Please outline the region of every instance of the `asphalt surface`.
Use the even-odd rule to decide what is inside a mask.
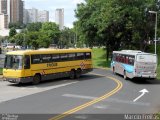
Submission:
[[[130,114],[152,114],[156,113],[160,111],[160,98],[159,94],[160,88],[160,81],[156,80],[141,80],[143,79],[124,80],[120,75],[113,75],[110,70],[94,69],[95,70],[91,73],[81,76],[81,78],[77,80],[72,80],[65,78],[57,80],[53,80],[48,82],[44,82],[38,85],[29,85],[31,84],[23,85],[17,85],[2,81],[0,83],[0,113],[21,114],[26,114],[22,116],[27,120],[32,119],[47,119],[52,118],[68,120],[81,119],[93,120],[112,119],[127,119],[123,115]],[[135,102],[133,102],[134,99],[141,95],[140,90],[144,89],[148,89],[149,93],[147,93]],[[123,86],[109,96],[108,94],[115,89],[119,85],[115,82],[117,81],[123,85]],[[74,113],[70,115],[60,115],[65,112],[70,113]],[[107,94],[107,97],[100,100],[100,97]],[[107,77],[111,77],[117,79],[115,81]],[[93,104],[95,98],[99,100]],[[90,100],[92,104],[89,104]],[[27,114],[33,114],[28,116]]]

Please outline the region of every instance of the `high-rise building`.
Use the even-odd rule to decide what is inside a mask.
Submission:
[[[6,14],[2,14],[1,12],[0,17],[0,29],[7,29],[8,27],[8,15]]]
[[[7,0],[0,0],[0,29],[4,29],[8,28],[8,21],[7,8]]]
[[[0,13],[7,14],[7,0],[0,0]]]
[[[28,23],[32,23],[37,22],[37,20],[38,10],[34,8],[30,9],[25,9],[27,10],[28,18],[27,24]]]
[[[24,9],[23,14],[23,23],[25,24],[29,23],[29,13],[27,9]]]
[[[39,22],[49,22],[49,11],[44,10],[42,11],[38,11],[38,17],[37,15],[38,21]]]
[[[20,22],[18,23],[23,23],[23,1],[21,0],[10,0],[10,22],[13,23]]]
[[[44,11],[40,11],[37,9],[33,8],[31,9],[25,9],[24,12],[24,23],[28,23],[41,22],[48,22],[49,20],[49,11],[43,10]]]
[[[55,20],[56,24],[60,25],[59,26],[59,28],[61,31],[64,27],[64,9],[63,8],[61,9],[56,9],[55,14]]]
[[[7,0],[7,11],[8,19],[8,23],[10,23],[10,2],[11,4],[10,0]]]

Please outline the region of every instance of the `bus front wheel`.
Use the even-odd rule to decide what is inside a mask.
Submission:
[[[33,81],[32,84],[36,85],[37,83],[38,85],[41,79],[41,76],[37,74],[33,77]]]

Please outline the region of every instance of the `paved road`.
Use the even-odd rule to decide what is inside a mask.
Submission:
[[[159,94],[160,88],[160,81],[156,80],[149,80],[145,81],[140,79],[129,80],[125,80],[120,76],[112,74],[110,70],[95,69],[92,73],[84,75],[78,80],[72,80],[64,78],[59,80],[53,81],[45,82],[39,85],[34,86],[32,85],[17,85],[6,82],[0,82],[0,113],[28,114],[46,114],[44,115],[31,115],[36,118],[33,119],[48,119],[53,117],[57,119],[62,118],[65,120],[80,119],[87,119],[98,120],[105,119],[109,117],[108,119],[117,119],[117,117],[121,117],[118,119],[124,119],[124,114],[140,114],[157,113],[160,109],[160,98]],[[145,94],[145,95],[135,102],[132,101],[140,95],[141,95],[140,90],[145,88],[150,92]],[[66,113],[66,115],[61,115],[62,113]],[[115,114],[123,114],[121,115],[113,115]],[[71,113],[74,115],[67,115]],[[27,115],[26,120],[29,119]]]

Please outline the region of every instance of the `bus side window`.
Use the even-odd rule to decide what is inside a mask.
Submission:
[[[58,54],[52,54],[52,62],[60,62],[60,55]]]
[[[91,59],[91,54],[92,53],[89,52],[85,53],[85,59]]]
[[[30,69],[30,56],[26,55],[28,56],[25,56],[24,61],[24,69]]]
[[[128,60],[129,61],[128,56],[127,55],[126,58],[126,64],[129,64]]]

